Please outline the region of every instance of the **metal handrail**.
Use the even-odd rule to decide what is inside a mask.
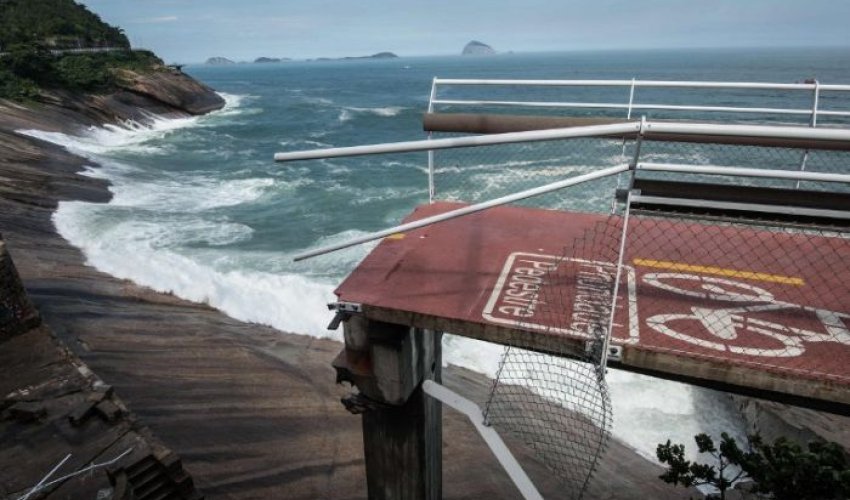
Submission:
[[[434,85],[494,85],[539,86],[587,86],[640,87],[675,88],[723,88],[746,89],[779,90],[814,90],[817,86],[822,91],[850,91],[850,85],[836,84],[792,83],[746,82],[689,81],[647,80],[556,80],[530,79],[520,80],[498,79],[456,79],[434,78]]]
[[[379,154],[437,150],[442,149],[565,139],[584,137],[594,137],[633,133],[647,138],[654,133],[665,134],[760,137],[767,138],[850,142],[850,129],[817,129],[806,127],[747,125],[731,125],[648,121],[642,121],[617,124],[532,131],[393,143],[281,153],[275,155],[275,161],[293,161]],[[636,159],[633,165],[620,165],[573,177],[454,210],[372,233],[340,243],[304,252],[293,257],[298,261],[412,230],[569,187],[589,181],[620,174],[631,169],[699,173],[850,183],[850,176],[826,173],[759,171],[751,168],[677,165],[640,162]]]
[[[432,380],[425,380],[422,384],[422,390],[433,398],[463,414],[468,418],[504,469],[525,500],[543,500],[542,496],[494,428],[487,424],[483,413],[476,403],[468,399]]]
[[[620,174],[629,170],[629,166],[624,164],[599,170],[586,174],[573,177],[487,201],[464,207],[371,233],[336,244],[319,248],[298,254],[293,257],[293,261],[299,261],[358,245],[416,229],[479,212],[492,208],[537,196],[591,181]]]
[[[666,163],[639,162],[634,169],[639,170],[687,174],[718,175],[738,177],[748,177],[817,182],[841,183],[850,185],[850,175],[844,174],[797,171],[761,168],[732,167],[728,166],[682,164]]]
[[[491,79],[449,79],[433,78],[429,110],[438,105],[491,106],[507,107],[597,109],[607,109],[626,110],[629,118],[634,110],[648,110],[681,111],[792,115],[850,117],[850,110],[819,109],[819,95],[825,92],[850,92],[850,85],[841,84],[799,83],[736,82],[688,81],[642,80],[537,80],[533,79],[519,80]],[[813,92],[813,106],[804,108],[779,108],[744,106],[675,105],[660,103],[639,103],[635,101],[635,88],[721,89],[766,90],[801,91]],[[628,90],[628,102],[520,101],[468,99],[439,99],[438,88],[447,86],[570,87],[621,87]],[[817,121],[814,117],[810,122],[810,126],[817,127]]]
[[[627,122],[616,124],[529,131],[439,139],[399,142],[360,146],[332,148],[280,153],[274,155],[275,161],[293,161],[369,155],[373,154],[402,153],[491,145],[518,143],[610,135],[634,133],[640,130],[640,122]]]
[[[470,147],[587,137],[613,136],[638,133],[650,136],[654,133],[665,134],[760,137],[762,138],[837,141],[850,142],[850,129],[818,129],[800,126],[732,125],[719,124],[645,121],[635,121],[615,124],[574,127],[483,135],[412,141],[278,153],[274,155],[274,160],[282,162],[394,153],[404,153]]]

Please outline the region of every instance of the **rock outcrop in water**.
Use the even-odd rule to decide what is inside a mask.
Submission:
[[[496,54],[496,51],[490,46],[479,41],[473,40],[468,43],[464,48],[461,55],[491,55]]]
[[[210,88],[179,71],[162,71],[140,74],[127,71],[123,71],[120,85],[122,91],[137,95],[187,113],[193,115],[205,114],[223,107],[225,103],[222,97]]]
[[[235,62],[229,59],[222,57],[209,57],[205,63],[205,64],[210,65],[228,65],[235,64]]]

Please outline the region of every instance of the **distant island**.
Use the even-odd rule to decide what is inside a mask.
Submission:
[[[321,57],[313,59],[306,59],[305,61],[309,62],[320,61],[318,62],[331,61],[356,60],[373,59],[392,59],[400,57],[393,52],[383,51],[371,55],[363,56],[350,56],[335,58],[325,57]],[[205,64],[210,65],[220,65],[243,64],[247,62],[236,62],[228,58],[216,56],[217,57],[211,57],[206,60]],[[278,63],[292,61],[293,59],[285,57],[281,58],[273,57],[258,57],[252,63],[263,64]]]
[[[389,59],[398,58],[399,56],[392,52],[385,51],[366,56],[349,56],[338,58],[334,58],[322,57],[314,59],[308,59],[308,61],[328,61],[351,60],[376,59]]]
[[[345,57],[342,59],[387,59],[398,58],[399,56],[392,52],[386,51],[382,52],[367,56],[351,57]]]
[[[226,65],[235,64],[235,62],[229,59],[222,57],[210,57],[205,64],[212,65]]]
[[[463,48],[462,55],[491,55],[496,54],[496,51],[490,46],[486,44],[479,41],[474,40],[471,41]]]
[[[291,61],[291,59],[289,58],[277,58],[263,57],[259,57],[253,61],[255,62],[253,63],[278,63],[286,61]]]

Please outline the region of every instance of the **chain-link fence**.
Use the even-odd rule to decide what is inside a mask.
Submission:
[[[617,258],[621,234],[620,217],[602,217],[580,237],[562,249],[559,255],[531,254],[519,256],[511,264],[515,283],[505,292],[505,303],[510,303],[511,297],[524,307],[521,314],[530,318],[523,327],[537,331],[539,335],[566,335],[582,339],[587,347],[583,353],[557,348],[546,354],[517,347],[522,341],[519,336],[508,342],[485,411],[486,418],[498,429],[516,435],[536,452],[543,463],[556,473],[563,483],[564,498],[580,498],[587,488],[609,442],[613,416],[602,357],[607,339],[616,284]]]
[[[433,155],[435,199],[473,203],[484,201],[609,166],[633,162],[637,141],[607,138],[581,138],[555,141],[533,142],[476,148],[463,148],[435,151]],[[639,158],[641,162],[701,166],[720,166],[828,173],[842,173],[850,170],[850,152],[750,145],[649,141],[642,141]],[[708,182],[721,185],[739,185],[795,189],[806,191],[847,193],[850,189],[846,184],[764,178],[748,178],[733,176],[689,174],[687,180],[694,182]],[[527,206],[555,209],[600,212],[611,207],[611,199],[606,197],[609,190],[590,192],[583,196],[546,195],[522,202]],[[681,180],[683,175],[660,172],[642,172],[640,176],[646,179]],[[609,187],[625,187],[625,179],[610,179]],[[450,137],[457,134],[433,134],[434,138]]]
[[[690,358],[708,359],[725,364],[731,370],[743,366],[787,376],[850,383],[850,306],[850,232],[726,217],[721,220],[692,214],[686,220],[668,215],[631,214],[623,262],[634,270],[636,280],[634,292],[639,314],[639,349],[674,353]]]
[[[618,164],[719,167],[720,175],[641,170],[593,181],[521,202],[527,206],[591,213],[594,221],[578,236],[565,229],[560,251],[512,257],[505,266],[518,279],[515,289],[500,292],[505,305],[514,297],[518,316],[534,316],[534,322],[519,320],[517,327],[541,335],[583,339],[587,347],[583,354],[555,347],[545,352],[527,350],[526,332],[508,340],[484,414],[497,429],[519,436],[564,481],[565,495],[580,499],[607,447],[611,429],[611,402],[605,379],[606,343],[698,362],[710,362],[730,373],[742,367],[760,372],[850,384],[850,264],[850,233],[845,233],[846,220],[817,214],[850,209],[847,183],[740,176],[732,167],[793,172],[843,173],[850,170],[850,152],[755,145],[626,140],[606,138],[584,138],[566,140],[438,151],[434,156],[436,199],[478,202]],[[672,203],[626,203],[643,195],[665,198]],[[727,379],[746,386],[747,381],[732,374]],[[696,206],[676,206],[684,200],[697,201]],[[799,212],[801,206],[819,213]]]
[[[622,140],[603,138],[583,138],[569,140],[534,142],[499,145],[480,148],[463,148],[434,151],[434,177],[435,199],[474,203],[484,201],[618,164],[628,163],[629,145]],[[586,196],[569,196],[559,193],[537,197],[521,203],[522,205],[566,210],[597,211],[610,207],[610,194],[617,183],[617,179],[612,179],[596,190],[585,192]],[[452,137],[452,134],[434,134],[434,138]]]

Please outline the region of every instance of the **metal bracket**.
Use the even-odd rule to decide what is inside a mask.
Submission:
[[[354,313],[362,313],[362,305],[358,303],[339,301],[341,302],[329,303],[328,306],[328,310],[335,310],[339,312]]]
[[[622,361],[622,355],[623,351],[622,346],[609,344],[607,346],[607,355],[600,357],[604,360],[613,361],[617,362]],[[585,345],[585,352],[589,355],[594,355],[594,351],[598,355],[600,347],[600,340],[590,340]]]
[[[335,310],[337,311],[334,317],[328,325],[326,329],[334,331],[338,329],[340,324],[350,318],[352,314],[362,313],[362,305],[358,303],[345,302],[342,301],[334,303],[329,303],[327,306],[329,310]]]
[[[351,394],[340,399],[341,401],[347,411],[355,415],[362,414],[368,411],[390,408],[392,406],[369,398],[361,393],[351,393]]]

